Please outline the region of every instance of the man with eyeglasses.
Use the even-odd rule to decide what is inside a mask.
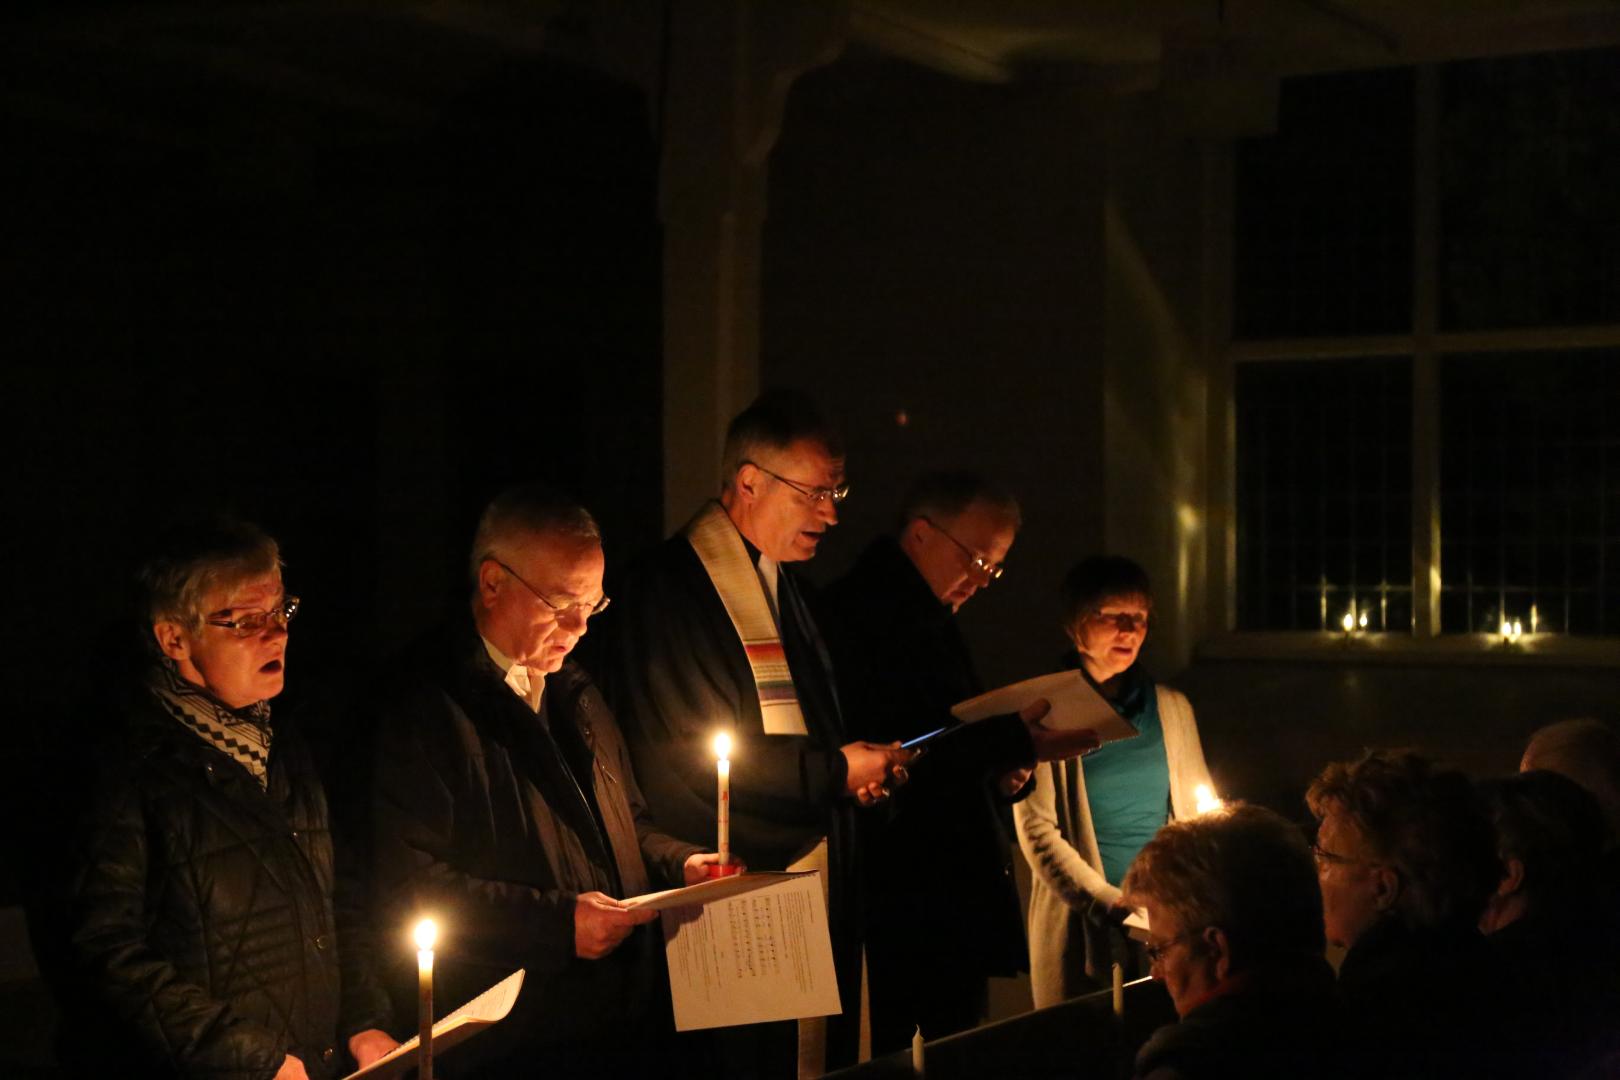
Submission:
[[[827,590],[822,608],[851,732],[878,742],[912,740],[945,727],[911,768],[911,784],[896,794],[892,813],[862,818],[868,913],[867,952],[873,1052],[879,1054],[906,1047],[917,1029],[929,1040],[974,1027],[987,1011],[989,976],[1014,976],[1028,966],[1022,915],[1012,873],[1006,806],[1024,796],[1036,761],[1072,756],[1096,745],[1089,732],[1052,732],[1011,715],[959,727],[948,712],[953,704],[983,692],[955,615],[978,591],[996,581],[1022,521],[1017,501],[1000,487],[972,473],[949,471],[919,477],[904,500],[897,536],[881,536],[867,547],[850,572]]]
[[[587,674],[568,658],[594,616],[608,607],[600,532],[590,513],[569,498],[542,486],[524,486],[501,493],[483,512],[470,554],[470,606],[411,652],[382,708],[373,785],[374,883],[381,934],[402,937],[415,919],[431,914],[442,926],[434,973],[441,1001],[458,1006],[521,966],[527,977],[513,1015],[457,1052],[451,1064],[459,1077],[669,1075],[682,1071],[668,1044],[673,1035],[660,937],[646,924],[657,916],[625,908],[623,898],[702,880],[717,856],[661,832],[647,812],[617,723]],[[409,951],[401,946],[392,984],[402,1005],[415,991]]]
[[[369,1064],[396,1045],[386,1032],[388,1000],[366,966],[358,932],[333,894],[352,882],[337,882],[327,803],[310,753],[293,723],[271,723],[270,701],[283,690],[289,624],[300,604],[284,591],[278,545],[252,525],[226,519],[188,528],[168,538],[141,570],[146,641],[153,649],[145,680],[125,705],[129,722],[99,769],[67,903],[72,971],[65,973],[61,1055],[70,1075],[320,1080]]]
[[[628,583],[613,637],[611,691],[627,730],[650,804],[659,820],[688,841],[714,836],[715,763],[710,741],[721,730],[732,736],[731,843],[756,869],[813,868],[823,870],[843,1015],[829,1019],[826,1041],[811,1023],[804,1026],[802,1072],[853,1062],[858,1032],[860,971],[854,814],[858,804],[880,801],[905,775],[906,751],[848,738],[828,655],[794,565],[813,557],[847,494],[842,451],[835,431],[802,394],[766,393],[732,421],[724,444],[720,499],[701,508],[689,525],[655,551]],[[727,1075],[792,1076],[796,1070],[792,1027],[770,1024],[764,1032],[744,1032],[720,1040]]]

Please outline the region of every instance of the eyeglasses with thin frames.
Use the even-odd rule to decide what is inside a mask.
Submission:
[[[570,613],[577,612],[586,620],[607,610],[611,600],[606,594],[590,605],[583,601],[576,601],[563,605],[558,604],[548,598],[508,565],[497,559],[491,559],[508,574],[525,586],[525,588],[551,610],[559,620]]]
[[[217,614],[205,618],[205,624],[231,631],[237,638],[248,638],[260,635],[271,625],[284,630],[299,610],[301,601],[297,596],[285,596],[278,604],[265,611],[246,613],[230,619]]]
[[[752,461],[745,460],[742,464],[751,465],[809,499],[812,503],[820,504],[830,500],[835,505],[841,504],[849,495],[849,485],[844,483],[834,487],[814,487],[785,477]]]
[[[954,535],[925,515],[922,520],[955,544],[968,557],[970,569],[985,578],[988,582],[1000,579],[1004,572],[1004,565],[991,562],[954,536]]]
[[[1318,844],[1313,843],[1312,852],[1319,869],[1325,869],[1329,866],[1336,865],[1380,865],[1377,861],[1333,852],[1323,848]]]
[[[1150,942],[1144,945],[1143,952],[1151,965],[1159,963],[1173,946],[1196,936],[1203,931],[1188,931],[1165,940],[1156,942]]]

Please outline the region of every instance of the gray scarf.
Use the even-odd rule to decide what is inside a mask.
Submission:
[[[233,711],[205,688],[185,681],[172,661],[165,660],[153,666],[148,675],[148,688],[165,711],[209,745],[234,759],[251,773],[267,791],[267,771],[272,739],[269,701],[263,700]]]

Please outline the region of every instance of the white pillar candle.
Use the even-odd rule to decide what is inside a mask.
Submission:
[[[423,919],[415,927],[414,935],[418,950],[419,974],[419,1027],[418,1074],[419,1080],[432,1080],[432,1030],[433,1018],[432,989],[434,948],[436,941],[436,924],[430,919]]]
[[[731,741],[729,735],[722,733],[715,737],[713,746],[717,759],[717,849],[721,866],[729,864],[730,852],[730,801],[729,782]]]

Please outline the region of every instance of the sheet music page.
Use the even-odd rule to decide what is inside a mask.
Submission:
[[[773,875],[781,879],[748,891],[724,895],[699,907],[669,908],[662,914],[675,1023],[679,1031],[834,1014],[841,1011],[824,900],[819,872]]]
[[[1036,700],[1045,699],[1051,703],[1051,710],[1042,721],[1047,727],[1063,730],[1089,728],[1096,732],[1102,743],[1133,737],[1138,733],[1085,679],[1078,671],[1062,671],[1008,685],[959,703],[951,708],[952,714],[965,723],[978,721],[993,716],[1018,712]]]
[[[446,1049],[463,1041],[482,1028],[504,1019],[515,1004],[523,982],[525,969],[520,969],[437,1021],[433,1024],[433,1038],[435,1058],[441,1045]],[[415,1056],[420,1036],[414,1036],[366,1068],[350,1073],[344,1080],[358,1080],[363,1077],[379,1080],[400,1074],[416,1066]]]
[[[729,877],[713,879],[689,886],[640,895],[623,900],[626,906],[636,909],[663,911],[671,908],[696,906],[741,893],[750,891],[803,875],[789,872],[750,872]]]

